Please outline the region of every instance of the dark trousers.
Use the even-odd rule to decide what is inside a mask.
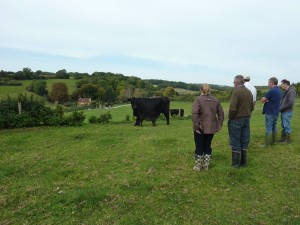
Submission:
[[[239,118],[233,119],[228,121],[228,127],[230,143],[232,150],[236,151],[240,151],[243,149],[247,149],[250,141],[250,117],[242,117],[244,118]]]
[[[197,155],[202,155],[206,154],[211,155],[212,151],[211,144],[214,134],[200,134],[196,132],[194,132],[194,139],[196,148],[195,153]]]

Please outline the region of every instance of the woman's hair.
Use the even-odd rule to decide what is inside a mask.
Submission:
[[[205,83],[201,85],[200,88],[202,92],[202,93],[208,95],[206,94],[210,94],[210,88],[209,84]]]

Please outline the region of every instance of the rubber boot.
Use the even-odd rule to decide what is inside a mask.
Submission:
[[[272,133],[272,140],[271,144],[274,144],[277,140],[277,132],[273,132],[275,133]]]
[[[264,147],[267,147],[273,144],[272,140],[273,142],[273,134],[270,134],[266,133],[265,138],[265,142]]]
[[[241,163],[241,151],[232,151],[232,166],[235,168],[239,168]]]
[[[205,169],[207,171],[209,167],[210,159],[211,156],[207,154],[205,154],[204,157],[204,162],[202,167],[204,171]]]
[[[286,135],[284,131],[281,131],[281,138],[277,141],[280,142],[285,142]]]
[[[290,134],[289,133],[285,133],[285,143],[290,144],[291,143]]]
[[[203,158],[204,156],[199,155],[195,154],[195,166],[192,168],[196,171],[200,171],[202,168],[203,162]]]
[[[240,165],[244,167],[247,165],[247,149],[242,149],[241,154],[241,164]]]

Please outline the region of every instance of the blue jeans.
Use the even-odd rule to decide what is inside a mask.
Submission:
[[[243,149],[247,149],[250,141],[250,117],[242,117],[244,118],[239,118],[233,119],[228,121],[228,128],[230,143],[231,146],[233,151],[240,151]]]
[[[281,115],[281,120],[282,132],[285,133],[291,134],[291,130],[290,121],[292,117],[293,113],[294,112],[291,111],[287,112],[282,112]]]
[[[276,133],[277,131],[276,124],[277,126],[278,115],[272,115],[266,114],[265,117],[266,133],[269,134]]]

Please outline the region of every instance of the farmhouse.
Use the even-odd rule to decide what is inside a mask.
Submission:
[[[79,106],[89,106],[91,103],[91,98],[79,98],[77,104]]]

